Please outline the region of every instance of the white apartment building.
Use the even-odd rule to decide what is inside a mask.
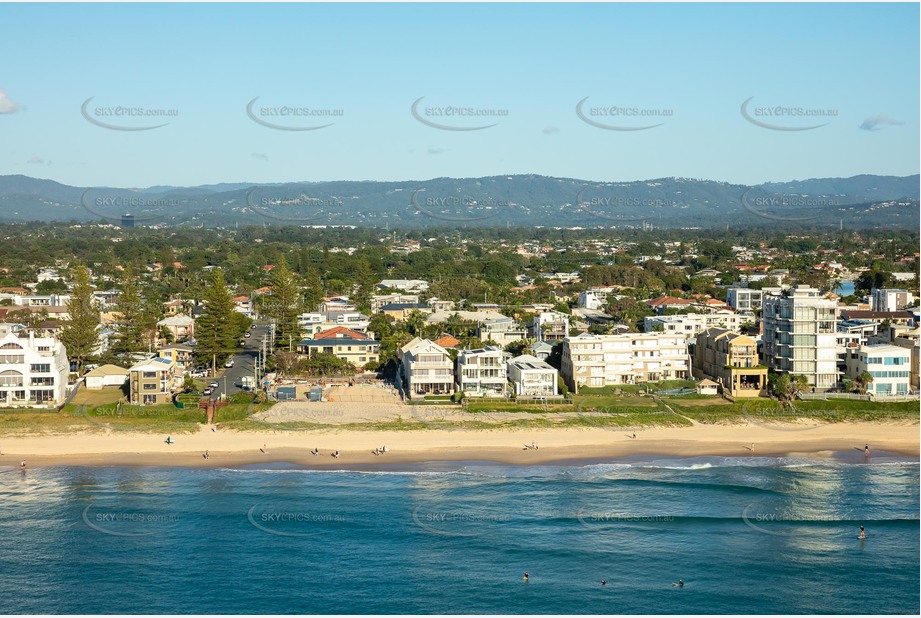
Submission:
[[[648,316],[644,318],[644,331],[649,332],[661,332],[672,334],[683,335],[687,340],[694,339],[700,333],[709,328],[722,328],[736,332],[740,332],[741,324],[745,322],[754,322],[754,317],[746,317],[730,311],[722,310],[711,314],[693,313],[677,315]]]
[[[761,307],[763,302],[763,291],[745,288],[732,287],[727,289],[726,301],[735,311],[742,312],[746,312],[753,311]]]
[[[612,287],[597,287],[586,290],[580,293],[578,303],[578,308],[600,310],[608,301],[608,297],[615,294],[616,289]]]
[[[558,384],[558,371],[543,360],[528,354],[524,354],[511,359],[506,363],[508,379],[517,397],[559,397]]]
[[[400,349],[401,359],[401,375],[404,389],[409,398],[421,397],[428,394],[437,395],[453,394],[454,390],[454,363],[449,353],[442,347],[429,340],[416,337]]]
[[[373,295],[370,301],[370,308],[372,313],[376,313],[384,306],[392,303],[401,304],[418,304],[420,300],[419,294],[392,293],[391,294]]]
[[[818,290],[807,285],[799,285],[780,296],[768,296],[764,298],[762,318],[763,324],[763,343],[762,356],[764,364],[776,371],[805,376],[809,385],[817,391],[824,391],[835,387],[840,376],[836,366],[836,333],[837,311],[836,301],[828,299]]]
[[[871,310],[881,312],[893,312],[911,306],[914,302],[914,298],[913,294],[903,289],[882,289],[872,288],[870,296]]]
[[[561,340],[568,336],[569,328],[570,324],[568,315],[557,311],[547,311],[536,314],[530,326],[530,334],[531,338],[542,341],[552,341]]]
[[[500,347],[487,346],[481,349],[461,351],[456,360],[456,370],[455,374],[456,390],[463,393],[467,396],[505,396],[507,387],[507,373],[505,361],[506,354]]]
[[[909,393],[910,387],[910,376],[911,350],[900,346],[883,344],[861,346],[856,352],[849,355],[847,359],[847,376],[854,379],[865,371],[874,377],[868,388],[866,392],[878,395],[905,395]]]
[[[318,333],[335,327],[340,326],[363,333],[367,333],[370,322],[368,316],[356,311],[334,312],[330,313],[314,312],[303,313],[298,316],[298,324],[301,331],[309,338]]]
[[[0,341],[0,406],[53,406],[63,403],[67,395],[68,374],[70,368],[65,346],[54,338],[44,338],[36,337],[31,333],[26,337],[20,337],[13,332],[8,332]]]
[[[683,335],[659,333],[630,333],[611,335],[593,335],[585,333],[564,339],[562,352],[561,375],[570,389],[576,393],[581,386],[598,387],[620,384],[633,384],[673,379],[686,379],[690,374],[690,362],[687,341]]]

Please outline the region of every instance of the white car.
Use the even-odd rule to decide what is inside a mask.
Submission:
[[[234,365],[234,359],[229,359],[225,362],[224,367],[227,368],[232,368]]]
[[[206,388],[205,388],[203,392],[203,395],[208,396],[213,392],[213,389],[210,387]]]

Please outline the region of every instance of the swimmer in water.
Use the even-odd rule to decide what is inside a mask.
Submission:
[[[604,586],[606,585],[606,580],[604,579],[601,580],[601,585]]]
[[[524,581],[527,582],[529,581],[529,576],[528,572],[525,572],[523,578]]]

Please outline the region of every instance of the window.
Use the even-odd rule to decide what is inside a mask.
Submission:
[[[21,345],[11,342],[6,343],[0,346],[0,350],[21,350],[23,349]]]
[[[157,396],[155,395],[146,394],[144,395],[143,396],[143,404],[147,405],[150,404],[156,404],[157,402]]]
[[[10,370],[0,372],[0,386],[5,387],[20,387],[24,385],[23,381],[23,377],[21,373]]]
[[[31,364],[31,372],[36,373],[51,373],[51,364]]]
[[[36,402],[41,403],[54,401],[54,390],[36,390],[32,389],[31,392],[31,399]]]
[[[153,379],[157,378],[157,372],[144,371],[141,376],[145,379]]]
[[[19,364],[24,363],[24,355],[20,355],[0,354],[0,364]]]
[[[30,386],[54,386],[54,377],[31,377],[30,382]]]
[[[158,386],[156,383],[144,383],[143,386],[143,390],[147,390],[148,391],[153,390],[157,390]]]

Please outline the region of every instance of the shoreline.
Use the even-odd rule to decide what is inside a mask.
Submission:
[[[204,425],[197,433],[176,435],[174,444],[165,444],[165,436],[147,433],[123,432],[17,436],[0,440],[0,467],[18,468],[23,459],[29,468],[66,465],[89,466],[225,467],[286,464],[304,468],[345,469],[350,467],[447,462],[490,462],[509,465],[534,465],[572,461],[607,461],[638,457],[783,456],[864,461],[862,446],[870,444],[871,454],[892,453],[911,459],[919,458],[919,425],[915,423],[856,423],[697,425],[690,427],[653,427],[637,431],[633,439],[633,429],[546,428],[530,430],[417,430],[405,431],[307,430],[246,431],[216,430]],[[371,451],[386,444],[388,452],[378,456]],[[330,454],[338,449],[342,455],[335,459]],[[309,452],[314,448],[321,450],[318,457]],[[537,449],[525,448],[535,442]]]

